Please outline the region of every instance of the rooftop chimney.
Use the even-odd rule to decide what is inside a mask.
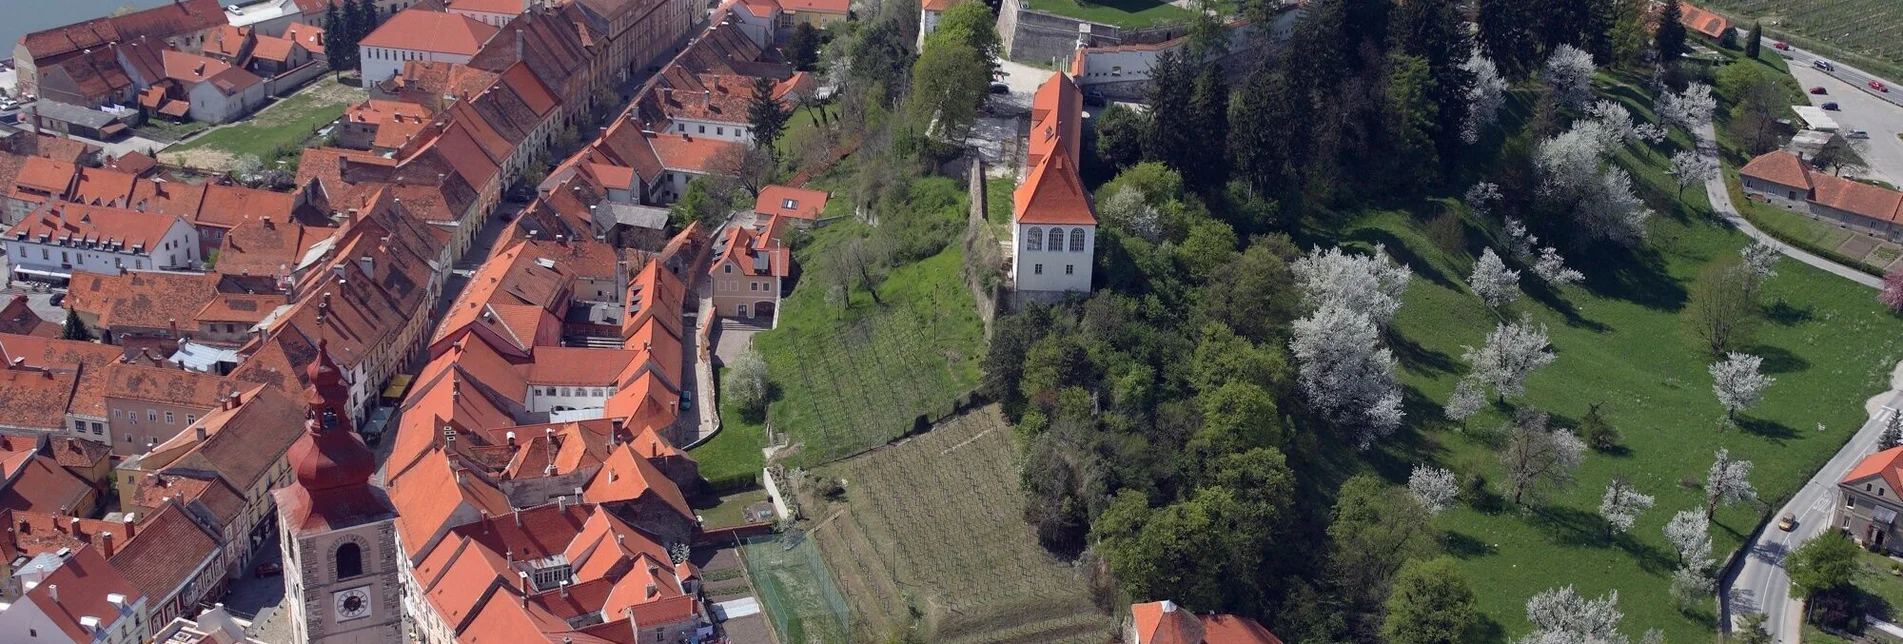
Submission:
[[[195,428],[195,435],[197,440],[202,442],[207,439],[207,431],[203,424],[198,424]]]
[[[515,525],[519,528],[523,527],[522,521],[520,517],[520,513],[519,509],[513,509],[512,512],[514,519]]]
[[[369,255],[363,255],[359,260],[363,271],[367,274],[374,275],[374,258]]]
[[[128,539],[135,537],[136,513],[126,513],[122,519],[122,524]]]
[[[109,531],[103,531],[99,534],[104,557],[110,558],[114,552],[113,532]]]
[[[58,588],[57,583],[52,585],[48,585],[49,595],[53,602],[57,603],[59,601]]]

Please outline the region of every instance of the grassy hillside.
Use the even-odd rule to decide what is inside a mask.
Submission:
[[[917,438],[819,469],[818,474],[843,480],[847,488],[840,502],[817,503],[808,507],[815,520],[831,519],[811,532],[853,609],[853,622],[863,635],[879,638],[910,624],[916,610],[927,641],[961,643],[1010,643],[1103,642],[1115,621],[1094,609],[1077,569],[1044,553],[1022,517],[1014,433],[993,406],[958,417]]]

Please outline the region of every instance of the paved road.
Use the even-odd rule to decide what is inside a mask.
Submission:
[[[1879,408],[1835,456],[1773,516],[1794,515],[1798,522],[1790,533],[1779,530],[1774,523],[1766,525],[1745,548],[1743,562],[1721,588],[1721,600],[1729,625],[1741,620],[1744,615],[1761,612],[1768,614],[1765,626],[1781,642],[1795,644],[1801,640],[1801,604],[1790,597],[1788,576],[1782,561],[1788,552],[1827,529],[1835,496],[1834,487],[1862,458],[1874,451],[1878,439],[1892,411]],[[1893,409],[1903,404],[1903,392],[1892,391],[1880,396],[1882,407]]]
[[[1867,175],[1896,184],[1903,184],[1903,141],[1896,136],[1903,131],[1903,107],[1880,95],[1863,90],[1861,85],[1854,85],[1838,77],[1806,65],[1792,64],[1791,69],[1793,75],[1804,88],[1823,87],[1828,93],[1824,95],[1807,94],[1811,104],[1820,106],[1828,102],[1838,103],[1840,110],[1831,114],[1846,135],[1855,130],[1864,130],[1869,134],[1864,155],[1870,167]]]
[[[1771,38],[1763,38],[1761,52],[1778,53],[1793,62],[1792,68],[1803,67],[1812,68],[1816,60],[1828,60],[1832,69],[1828,73],[1838,79],[1895,105],[1903,106],[1903,88],[1896,87],[1894,83],[1832,59],[1791,46],[1786,50],[1778,50],[1774,46],[1777,41]],[[1878,80],[1890,88],[1888,92],[1877,92],[1868,88],[1867,82],[1874,79]]]

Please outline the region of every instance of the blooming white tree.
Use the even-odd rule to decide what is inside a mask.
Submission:
[[[1717,106],[1717,102],[1709,85],[1694,82],[1687,86],[1685,91],[1679,94],[1661,93],[1655,107],[1655,111],[1662,121],[1689,131],[1695,130],[1712,122]]]
[[[1640,141],[1652,146],[1657,146],[1667,138],[1669,132],[1666,127],[1651,123],[1642,123],[1634,126],[1634,136]]]
[[[1583,107],[1592,100],[1591,81],[1597,68],[1590,54],[1578,48],[1563,44],[1554,50],[1544,65],[1542,79],[1547,86],[1552,89],[1560,102],[1569,107]]]
[[[1521,220],[1509,216],[1504,219],[1504,228],[1507,239],[1508,252],[1522,262],[1529,262],[1533,260],[1536,246],[1539,240],[1537,236],[1531,234]]]
[[[1710,565],[1712,544],[1708,529],[1710,524],[1705,516],[1696,510],[1684,510],[1675,514],[1662,530],[1678,555],[1681,567],[1702,567]]]
[[[1610,532],[1621,533],[1629,531],[1643,512],[1651,508],[1655,502],[1654,497],[1640,492],[1623,479],[1615,478],[1608,485],[1599,508],[1599,513],[1606,521]]]
[[[1535,275],[1550,285],[1557,286],[1579,282],[1584,279],[1583,274],[1566,266],[1564,257],[1559,254],[1556,248],[1549,246],[1541,250],[1540,256],[1532,269]]]
[[[1467,91],[1468,111],[1460,135],[1463,142],[1471,144],[1478,140],[1480,132],[1493,125],[1505,103],[1506,82],[1499,72],[1497,66],[1476,48],[1461,68],[1469,73],[1474,82]]]
[[[1581,597],[1571,585],[1560,588],[1546,590],[1529,599],[1526,606],[1528,620],[1533,624],[1536,631],[1516,641],[1522,644],[1626,644],[1630,640],[1617,631],[1624,616],[1618,608],[1618,590],[1611,590],[1605,595],[1591,599]]]
[[[1409,479],[1409,490],[1430,514],[1438,514],[1451,506],[1458,492],[1454,474],[1450,470],[1424,465],[1415,465]]]
[[[1395,360],[1390,350],[1380,346],[1380,333],[1369,315],[1352,309],[1341,302],[1331,302],[1293,324],[1290,347],[1298,362],[1298,384],[1311,404],[1333,422],[1355,426],[1360,447],[1365,449],[1398,427],[1403,417],[1400,389],[1394,378]]]
[[[1464,202],[1476,216],[1485,217],[1490,211],[1492,204],[1502,199],[1502,195],[1497,184],[1483,181],[1475,184],[1468,189],[1464,196]]]
[[[1655,628],[1645,630],[1640,640],[1641,644],[1665,644],[1666,640],[1663,630]]]
[[[1396,262],[1386,253],[1384,245],[1377,245],[1372,256],[1352,255],[1345,253],[1338,247],[1324,251],[1318,248],[1293,263],[1291,269],[1304,294],[1304,303],[1313,311],[1332,305],[1339,305],[1350,311],[1367,315],[1379,329],[1386,327],[1399,307],[1412,275],[1407,267]]]
[[[736,358],[732,366],[723,373],[725,392],[741,409],[751,411],[760,409],[765,403],[768,390],[768,379],[767,366],[762,356],[755,350],[749,349]]]
[[[1487,337],[1485,344],[1480,348],[1464,347],[1463,359],[1472,366],[1471,377],[1493,390],[1501,400],[1521,396],[1524,392],[1525,380],[1535,371],[1550,364],[1554,358],[1544,323],[1535,328],[1524,316],[1521,321],[1514,323],[1500,323]]]
[[[1681,198],[1685,189],[1690,186],[1704,183],[1718,176],[1718,165],[1716,159],[1692,150],[1680,150],[1671,157],[1668,173],[1675,178]]]
[[[1699,606],[1712,597],[1715,586],[1715,582],[1708,570],[1686,566],[1674,571],[1670,587],[1670,593],[1680,610],[1690,610]]]
[[[1154,242],[1162,238],[1161,213],[1149,204],[1142,190],[1134,187],[1125,186],[1099,204],[1098,213],[1107,223],[1121,227],[1144,239]]]
[[[1740,252],[1746,268],[1761,281],[1768,280],[1777,276],[1776,267],[1782,256],[1782,249],[1775,243],[1759,239],[1742,248]]]
[[[1497,309],[1518,299],[1520,295],[1519,283],[1520,271],[1508,269],[1501,258],[1491,248],[1487,248],[1475,265],[1470,277],[1470,286],[1485,302],[1489,307]]]
[[[1653,213],[1633,191],[1630,177],[1623,169],[1605,164],[1610,152],[1610,144],[1615,138],[1603,123],[1592,121],[1579,124],[1567,131],[1541,142],[1533,157],[1542,179],[1541,190],[1546,197],[1567,207],[1574,212],[1575,224],[1588,236],[1628,245],[1634,245],[1643,238],[1645,223]]]
[[[1748,481],[1753,465],[1752,461],[1732,459],[1725,448],[1720,448],[1716,453],[1715,461],[1709,469],[1706,482],[1707,504],[1705,517],[1710,520],[1718,507],[1742,501],[1756,500],[1755,487]]]
[[[1485,403],[1485,395],[1484,388],[1471,378],[1462,378],[1458,383],[1448,402],[1445,407],[1445,415],[1450,420],[1463,423],[1477,412]]]
[[[1761,400],[1763,392],[1775,379],[1761,373],[1762,357],[1735,352],[1727,354],[1727,359],[1713,364],[1708,369],[1714,380],[1714,392],[1725,412],[1724,425],[1735,423],[1736,415],[1752,407]]]
[[[1561,486],[1570,485],[1574,480],[1574,471],[1583,462],[1587,449],[1586,444],[1568,430],[1547,428],[1547,414],[1523,410],[1512,424],[1510,442],[1500,455],[1513,490],[1511,501],[1520,504],[1529,492],[1537,492],[1538,487],[1544,485]]]
[[[1597,122],[1601,131],[1601,135],[1609,146],[1625,145],[1636,137],[1635,123],[1630,111],[1618,102],[1609,100],[1599,100],[1588,109],[1588,113],[1593,120]]]

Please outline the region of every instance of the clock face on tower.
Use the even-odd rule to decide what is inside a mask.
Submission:
[[[346,621],[366,617],[372,613],[371,600],[368,586],[362,586],[336,592],[333,596],[335,613],[339,621]]]

